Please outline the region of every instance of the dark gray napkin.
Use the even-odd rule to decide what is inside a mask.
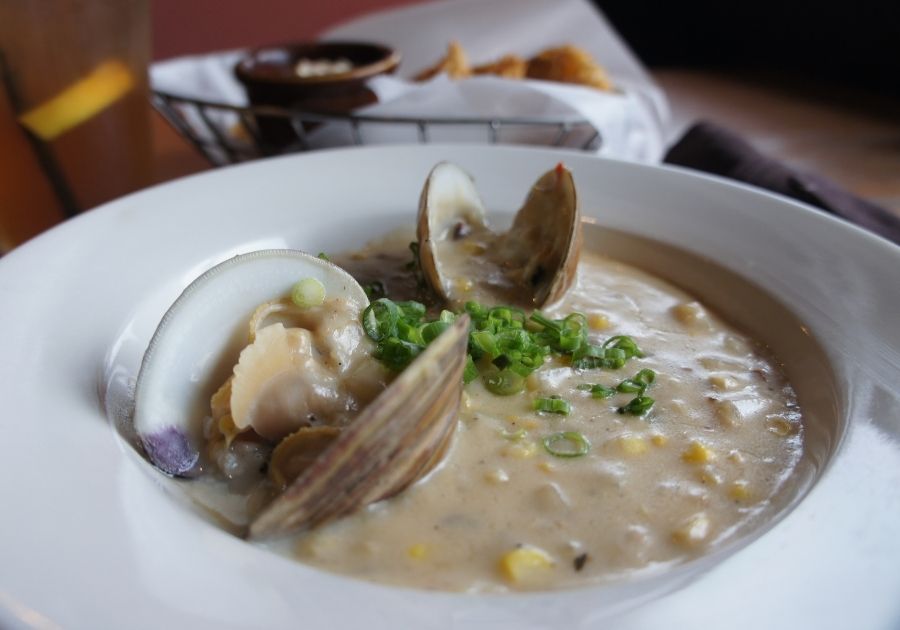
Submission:
[[[760,153],[738,135],[722,127],[709,122],[700,122],[691,127],[667,153],[663,162],[687,167],[730,178],[766,189],[810,204],[874,232],[900,245],[900,218],[886,209],[856,196],[823,177],[795,169]]]

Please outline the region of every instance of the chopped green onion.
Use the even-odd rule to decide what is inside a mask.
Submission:
[[[464,369],[463,378],[464,383],[467,384],[471,382],[477,378],[478,374],[478,370],[474,363],[471,355],[468,355],[466,361]]]
[[[637,416],[641,416],[647,413],[654,404],[654,399],[646,396],[639,396],[634,398],[627,404],[617,409],[618,414],[628,414]]]
[[[426,308],[424,304],[414,301],[402,301],[394,303],[400,310],[403,317],[414,320],[423,318],[426,313]]]
[[[569,414],[571,410],[571,406],[569,402],[555,395],[549,397],[534,399],[533,408],[535,411],[565,415]]]
[[[635,376],[633,380],[637,382],[645,383],[648,386],[654,382],[656,377],[656,373],[653,370],[644,368],[640,370]]]
[[[506,396],[518,393],[524,389],[525,379],[520,375],[508,369],[504,369],[491,373],[483,374],[483,381],[486,388],[493,393]]]
[[[454,323],[457,319],[457,315],[451,311],[447,310],[442,310],[438,320],[450,324]]]
[[[534,311],[529,319],[551,330],[559,331],[561,327],[558,323],[554,321],[549,319],[539,311]]]
[[[317,256],[319,258],[325,261],[330,262],[331,262],[331,260],[327,255],[327,254],[323,252],[319,252]]]
[[[408,319],[401,317],[397,324],[397,337],[402,340],[416,344],[424,347],[426,344],[422,336],[420,327],[415,324],[413,320]]]
[[[430,343],[451,326],[452,324],[439,320],[426,324],[419,328],[419,333],[421,338],[426,345]]]
[[[363,313],[362,322],[364,330],[372,340],[378,342],[391,337],[396,337],[398,333],[398,325],[401,315],[400,309],[394,302],[386,298],[380,298],[369,305]]]
[[[471,332],[470,343],[481,355],[486,354],[492,358],[499,356],[500,352],[493,334],[487,331]]]
[[[645,384],[637,382],[631,379],[626,379],[617,385],[616,391],[623,393],[641,393],[645,390],[646,386]]]
[[[627,358],[637,357],[642,358],[645,356],[631,337],[622,335],[612,337],[602,344],[604,349],[619,349],[624,351]]]
[[[497,395],[511,395],[523,391],[526,377],[542,366],[549,354],[570,356],[572,367],[578,369],[620,369],[630,358],[643,355],[634,340],[626,336],[611,337],[602,345],[589,343],[587,319],[583,313],[572,313],[561,319],[552,319],[537,310],[528,317],[522,309],[506,306],[490,307],[471,301],[465,304],[464,311],[470,315],[468,350],[463,377],[465,383],[469,383],[480,375],[486,388]],[[395,302],[386,297],[378,297],[363,312],[362,323],[366,334],[377,344],[375,356],[392,369],[401,370],[429,344],[455,322],[459,314],[444,309],[437,318],[429,317],[425,305],[415,301]],[[642,395],[656,375],[652,370],[640,370],[635,377],[619,383],[618,390]],[[548,402],[535,402],[537,411],[566,414],[571,410],[568,402],[555,397]],[[615,390],[598,384],[579,387],[597,398],[609,398]],[[367,292],[373,297],[385,289],[377,280],[366,287]],[[414,242],[410,248],[415,257],[419,252]]]
[[[584,456],[589,452],[591,445],[589,441],[582,433],[576,432],[561,432],[545,437],[542,442],[545,450],[553,456],[565,458],[572,458]]]
[[[617,391],[624,393],[638,393],[642,396],[646,390],[655,380],[656,374],[653,370],[647,369],[642,369],[631,379],[627,379],[621,382],[617,387]]]
[[[479,303],[472,301],[467,301],[464,307],[465,311],[471,316],[473,320],[478,321],[487,316],[487,309]]]
[[[308,308],[323,305],[326,293],[325,287],[322,282],[315,278],[305,278],[294,284],[291,291],[291,300],[298,308]]]
[[[584,384],[578,386],[577,389],[584,391],[590,391],[592,398],[605,399],[610,397],[617,393],[615,389],[603,386],[602,384]]]
[[[375,352],[374,356],[392,370],[399,372],[407,367],[423,349],[423,347],[413,343],[402,340],[396,337],[391,337],[378,345]]]

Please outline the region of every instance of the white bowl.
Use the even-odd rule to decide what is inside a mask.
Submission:
[[[0,626],[98,628],[495,628],[603,627],[894,628],[900,621],[900,397],[900,249],[855,227],[783,198],[684,171],[616,162],[563,151],[452,145],[350,149],[269,160],[197,176],[126,197],[58,227],[0,260],[0,384],[2,452],[0,459]],[[585,213],[601,226],[637,236],[597,237],[616,253],[689,286],[742,326],[775,346],[807,409],[807,453],[796,485],[777,518],[722,550],[659,575],[607,586],[542,594],[499,596],[461,595],[386,587],[322,572],[245,543],[212,525],[178,499],[178,492],[128,445],[111,420],[128,416],[129,393],[144,347],[165,309],[187,283],[211,265],[244,251],[277,246],[331,252],[353,248],[397,225],[412,224],[420,186],[431,166],[441,159],[453,160],[474,174],[489,208],[511,213],[534,177],[562,158],[574,171]]]

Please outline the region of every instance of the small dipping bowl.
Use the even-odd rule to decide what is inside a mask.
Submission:
[[[235,75],[245,88],[251,105],[273,106],[327,114],[344,114],[377,101],[376,95],[366,87],[366,80],[378,75],[393,73],[400,62],[400,54],[393,49],[380,44],[361,42],[306,42],[265,47],[252,50],[235,65]],[[290,121],[283,118],[258,115],[256,119],[263,139],[277,149],[296,141],[297,135]],[[325,72],[301,76],[297,71],[297,64],[303,60],[307,60]],[[350,63],[349,69],[337,66],[344,60]],[[327,64],[334,64],[336,71],[328,71]]]

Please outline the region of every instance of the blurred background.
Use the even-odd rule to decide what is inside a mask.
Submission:
[[[672,142],[696,119],[710,119],[742,134],[753,146],[794,166],[818,172],[900,214],[900,2],[861,0],[850,3],[758,0],[754,2],[594,0],[665,91],[672,109],[668,137]],[[328,3],[305,3],[294,0],[219,1],[215,0],[152,0],[153,56],[158,59],[206,51],[310,38],[339,22],[375,9],[416,4],[418,0],[344,0]],[[174,172],[200,166],[192,159],[165,164]]]
[[[345,0],[311,3],[294,0],[40,0],[0,0],[0,78],[15,88],[0,100],[0,174],[0,236],[0,253],[70,215],[146,185],[209,169],[211,165],[155,112],[142,112],[140,99],[116,99],[115,115],[89,117],[122,94],[146,94],[146,79],[141,70],[149,62],[198,53],[308,39],[344,21],[375,10],[417,4],[420,0]],[[664,133],[671,144],[696,120],[710,120],[735,132],[756,149],[790,166],[818,173],[900,216],[900,3],[858,0],[852,4],[760,1],[751,3],[698,2],[658,3],[623,0],[596,0],[597,5],[649,70],[654,81],[664,90],[672,112]],[[84,90],[67,93],[66,104],[77,102],[88,123],[82,124],[67,114],[69,127],[53,127],[61,118],[47,107],[26,124],[14,119],[45,105],[72,79],[54,81],[53,75],[88,71],[62,68],[33,54],[36,47],[46,51],[100,49],[95,58],[81,54],[91,72]],[[138,147],[127,156],[90,158],[105,136],[117,138],[121,146]],[[97,65],[105,45],[120,51],[124,67]],[[79,20],[93,21],[95,30],[67,28],[63,15],[77,13]],[[38,168],[58,172],[47,181],[24,184]],[[79,182],[68,200],[57,201],[75,171]],[[26,68],[52,68],[35,74]],[[503,24],[494,25],[502,39]],[[107,33],[99,43],[95,32]]]

